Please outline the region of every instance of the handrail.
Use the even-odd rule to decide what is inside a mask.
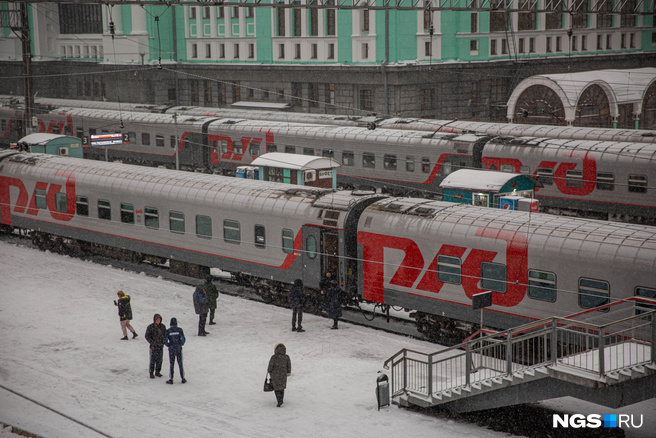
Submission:
[[[465,388],[474,383],[544,366],[561,365],[597,374],[602,378],[620,369],[650,362],[656,363],[656,350],[651,347],[656,336],[656,309],[603,324],[594,324],[565,317],[555,317],[534,321],[499,332],[484,329],[476,332],[461,343],[429,354],[407,349],[401,350],[385,361],[384,368],[392,367],[392,395],[411,392],[430,397],[434,394],[459,388]]]

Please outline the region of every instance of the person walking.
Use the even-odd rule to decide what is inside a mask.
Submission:
[[[193,294],[193,301],[195,313],[199,315],[198,336],[205,336],[210,333],[205,331],[205,326],[207,318],[208,309],[208,300],[203,285],[197,285],[195,290]]]
[[[284,396],[284,390],[286,389],[287,377],[291,375],[291,362],[290,358],[286,353],[286,348],[284,344],[280,343],[274,347],[274,353],[271,357],[268,366],[268,373],[270,376],[277,402],[277,407],[282,407]]]
[[[114,300],[114,304],[118,307],[118,314],[120,318],[120,323],[123,335],[125,336],[120,340],[128,340],[127,332],[128,328],[132,335],[133,339],[137,337],[138,335],[130,324],[130,322],[132,319],[132,311],[130,303],[130,296],[125,294],[122,290],[117,292],[118,300]]]
[[[173,384],[174,370],[175,361],[177,360],[182,384],[187,382],[184,376],[183,361],[182,348],[186,341],[183,329],[177,326],[177,320],[175,317],[170,320],[170,326],[165,332],[163,340],[163,345],[167,346],[169,351],[170,369],[170,379],[165,383],[169,384]]]
[[[288,296],[289,304],[293,311],[292,320],[292,331],[303,332],[305,331],[302,326],[303,312],[303,308],[306,298],[303,291],[303,283],[301,279],[296,279],[289,291]],[[297,317],[298,319],[298,329],[297,326]]]
[[[333,319],[333,325],[330,329],[338,329],[338,321],[342,314],[342,291],[338,284],[335,280],[331,280],[331,285],[326,294],[325,303],[326,310],[329,318]]]
[[[209,313],[209,325],[215,325],[216,323],[214,322],[215,312],[217,308],[217,301],[219,294],[217,287],[212,283],[212,275],[207,275],[205,283],[203,286],[207,296],[208,301]]]
[[[163,342],[166,332],[166,328],[164,324],[162,324],[162,316],[156,313],[153,318],[153,323],[148,326],[145,333],[145,338],[150,345],[149,347],[150,355],[149,374],[152,380],[155,376],[162,377],[161,371],[163,359]]]

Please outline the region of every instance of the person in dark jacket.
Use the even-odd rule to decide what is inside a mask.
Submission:
[[[327,270],[325,274],[320,281],[319,285],[320,293],[323,295],[325,295],[330,287],[333,280],[331,276],[331,272]]]
[[[118,301],[114,300],[114,304],[118,307],[118,314],[120,318],[121,329],[124,336],[120,340],[128,340],[127,333],[127,328],[132,334],[134,339],[138,336],[137,334],[130,324],[130,320],[132,320],[132,311],[130,303],[130,297],[122,291],[117,292],[118,297]]]
[[[213,279],[211,275],[207,275],[205,283],[203,286],[207,296],[208,301],[209,313],[209,325],[215,325],[216,323],[214,322],[215,312],[217,308],[217,300],[219,296],[219,292],[216,286],[212,282]]]
[[[162,316],[156,313],[153,318],[153,323],[148,326],[145,333],[145,338],[149,344],[150,358],[149,371],[150,377],[152,380],[155,376],[162,377],[161,371],[163,359],[163,342],[166,332],[166,328],[164,324],[162,324]]]
[[[171,318],[170,327],[166,331],[163,338],[163,344],[167,346],[169,350],[170,370],[170,379],[165,383],[173,385],[174,369],[175,362],[177,358],[180,373],[183,384],[187,382],[184,376],[183,362],[182,347],[186,341],[183,330],[177,326],[177,318]]]
[[[283,403],[284,395],[284,391],[286,388],[287,378],[291,373],[291,362],[290,358],[286,353],[286,348],[284,344],[280,343],[274,347],[274,354],[270,359],[268,366],[268,373],[270,376],[277,402],[277,407],[280,407]]]
[[[288,296],[289,304],[293,311],[292,320],[292,331],[303,332],[305,331],[302,327],[303,309],[306,298],[303,291],[303,283],[301,279],[296,279],[289,291]],[[298,317],[298,329],[296,324]]]
[[[334,325],[330,328],[334,329],[338,329],[338,321],[342,314],[342,291],[338,284],[335,280],[332,280],[331,285],[326,294],[325,301],[325,305],[327,313],[329,318],[333,319]]]
[[[193,294],[193,301],[195,313],[199,315],[198,336],[205,336],[210,333],[205,331],[205,326],[207,318],[207,314],[209,309],[207,296],[205,291],[203,285],[197,285],[195,290]]]

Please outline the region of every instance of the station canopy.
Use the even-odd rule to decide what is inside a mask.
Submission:
[[[326,157],[303,155],[274,152],[264,154],[252,161],[251,165],[299,170],[310,170],[334,168],[342,166],[338,162],[330,158]]]

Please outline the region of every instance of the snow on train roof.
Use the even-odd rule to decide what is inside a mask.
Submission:
[[[275,152],[271,152],[262,155],[252,161],[251,165],[256,166],[262,166],[282,168],[297,170],[323,169],[341,167],[338,162],[330,158],[326,157],[303,155]]]
[[[57,110],[60,114],[81,116],[99,119],[119,120],[135,122],[165,124],[202,122],[213,119],[212,117],[193,115],[178,115],[176,120],[172,114],[167,114],[127,111],[119,111],[102,109],[86,108],[74,108],[61,108]]]

